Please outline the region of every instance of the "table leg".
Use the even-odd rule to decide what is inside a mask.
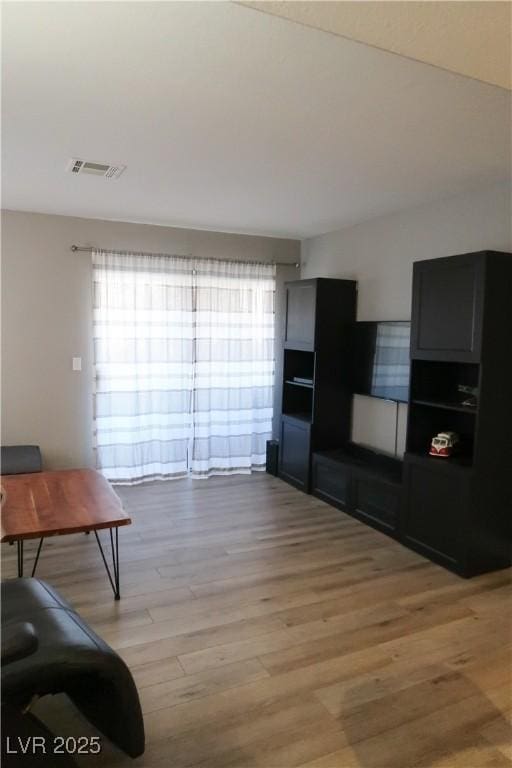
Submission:
[[[113,577],[109,567],[100,539],[96,530],[94,532],[98,545],[107,573],[114,594],[115,600],[120,600],[120,586],[119,563],[119,551],[118,530],[117,526],[113,529],[109,528],[112,555]]]
[[[18,573],[19,578],[23,577],[23,546],[24,544],[23,539],[17,541],[17,551]]]
[[[120,599],[120,585],[119,562],[119,551],[118,530],[117,526],[114,530],[114,534],[112,528],[110,528],[110,534],[111,546],[113,562],[114,576],[115,588],[115,599],[118,600]]]
[[[18,577],[21,578],[24,576],[24,540],[17,540],[17,555]],[[34,577],[44,540],[44,537],[40,539],[36,555],[31,574],[32,577]]]
[[[40,540],[37,551],[32,571],[31,576],[34,577],[35,575],[36,570],[39,558],[43,544],[44,540],[43,536]]]

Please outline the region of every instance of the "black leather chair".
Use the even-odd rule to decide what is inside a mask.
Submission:
[[[18,474],[38,472],[42,471],[42,461],[39,446],[31,445],[18,445],[16,446],[2,446],[0,456],[0,468],[2,474]]]
[[[25,713],[16,708],[6,704],[2,703],[1,721],[2,729],[2,744],[0,765],[4,768],[39,768],[43,766],[47,768],[78,768],[72,756],[62,749],[59,744],[54,741],[54,735],[41,720],[30,713]]]
[[[83,621],[73,608],[48,584],[37,578],[8,580],[1,585],[2,610],[2,705],[19,718],[35,696],[40,697],[50,694],[65,693],[88,720],[113,743],[131,757],[137,757],[144,752],[144,726],[137,690],[130,672],[123,660]]]
[[[22,474],[40,472],[42,471],[42,458],[39,446],[33,445],[18,445],[14,446],[1,446],[0,451],[0,473],[5,475],[10,474]],[[39,544],[32,571],[32,577],[35,574],[44,540],[42,536]],[[18,541],[18,554],[21,547],[21,559],[23,559],[23,541]],[[90,531],[86,531],[84,535],[90,535]],[[13,545],[14,541],[10,541],[9,544]],[[1,490],[0,492],[0,502],[1,500]],[[19,575],[23,575],[20,570]]]
[[[39,446],[31,445],[18,445],[14,446],[0,446],[0,474],[22,474],[42,471],[42,459]],[[14,544],[11,540],[10,545]]]

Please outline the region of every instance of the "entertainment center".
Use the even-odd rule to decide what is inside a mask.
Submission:
[[[403,358],[404,334],[408,333],[407,323],[356,323],[356,285],[355,281],[322,278],[286,283],[283,397],[279,451],[279,476],[297,487],[320,498],[389,535],[465,578],[511,565],[512,484],[507,474],[512,470],[512,406],[508,390],[512,375],[512,364],[508,351],[512,334],[512,255],[493,250],[414,262],[410,352]],[[350,442],[353,395],[357,392],[370,395],[408,402],[406,449],[403,460]],[[429,449],[433,436],[449,430],[459,434],[458,451],[448,457],[430,456]],[[360,339],[373,339],[374,365],[366,371],[368,356]]]

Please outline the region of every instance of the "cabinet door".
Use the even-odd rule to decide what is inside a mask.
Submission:
[[[480,358],[483,301],[484,261],[481,254],[469,254],[465,255],[414,263],[411,344],[411,355],[416,358],[471,362],[478,362]]]
[[[315,339],[316,282],[304,281],[303,285],[299,282],[288,284],[286,288],[286,321],[285,344],[288,348],[293,348],[301,350],[313,350]]]
[[[351,473],[350,466],[339,463],[330,462],[319,456],[313,455],[312,466],[312,492],[317,496],[343,509],[350,507],[350,481]]]
[[[309,426],[283,419],[281,427],[280,456],[280,475],[307,492],[309,483],[310,432]]]
[[[469,482],[465,471],[448,467],[436,467],[432,462],[440,462],[445,460],[426,458],[423,463],[405,462],[405,488],[402,527],[402,537],[406,543],[448,566],[459,568],[463,565],[461,556],[464,531],[464,520],[469,524],[467,512],[469,500]]]
[[[390,484],[362,473],[356,475],[354,482],[354,501],[355,513],[370,523],[389,532],[393,532],[397,528],[401,487]]]

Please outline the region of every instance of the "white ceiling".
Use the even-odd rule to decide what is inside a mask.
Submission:
[[[3,4],[3,208],[303,238],[509,177],[510,168],[510,94],[502,89],[232,3],[187,2],[157,3],[22,3]],[[128,165],[118,182],[64,173],[69,157]]]
[[[368,44],[512,90],[512,61],[511,57],[512,29],[512,2],[500,0],[413,0],[344,0],[340,3],[329,0],[241,0],[244,5],[303,24]]]

